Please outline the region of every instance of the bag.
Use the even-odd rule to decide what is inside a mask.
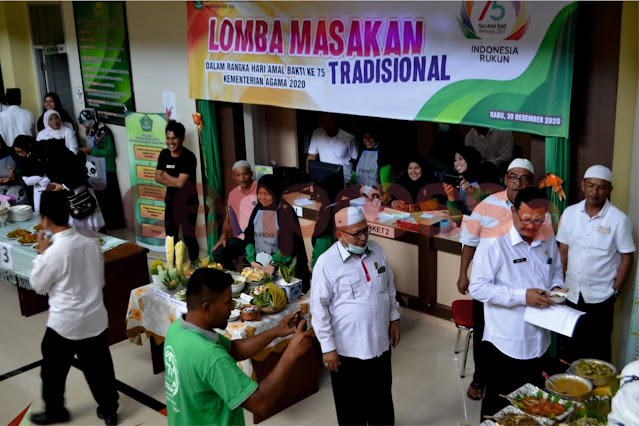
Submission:
[[[107,185],[107,176],[106,169],[105,158],[86,155],[85,170],[86,168],[87,178],[89,183],[94,190],[102,190],[106,189]]]
[[[68,196],[69,208],[69,213],[73,219],[83,219],[91,215],[96,210],[97,206],[97,201],[91,193],[86,189],[78,194],[73,194]]]

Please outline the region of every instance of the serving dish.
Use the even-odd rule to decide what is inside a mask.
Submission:
[[[574,361],[570,366],[570,370],[575,374],[591,381],[595,387],[604,386],[612,382],[616,375],[617,371],[614,365],[605,361],[594,359],[584,358]]]
[[[569,417],[574,412],[574,402],[566,400],[557,396],[552,395],[531,384],[525,384],[518,389],[510,393],[507,397],[512,404],[524,412],[532,415],[536,418],[549,418],[556,421],[561,421]],[[560,413],[552,414],[539,413],[539,409],[544,409],[549,405],[546,402],[550,403],[553,407],[561,406],[564,410]]]
[[[564,399],[574,401],[583,401],[591,395],[593,388],[593,383],[589,380],[574,374],[564,374],[551,375],[545,382],[545,387],[552,393],[559,396]]]
[[[481,426],[538,426],[550,426],[554,425],[554,421],[550,419],[530,415],[525,413],[515,406],[510,405],[505,407],[493,416],[485,420],[481,424]],[[510,418],[513,421],[506,421]]]

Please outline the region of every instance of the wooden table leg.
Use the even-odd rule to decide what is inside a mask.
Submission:
[[[48,310],[48,296],[39,295],[32,290],[25,289],[19,286],[18,287],[18,291],[19,301],[21,313],[23,316],[28,317]]]
[[[151,352],[153,371],[154,374],[158,374],[166,370],[163,361],[163,352],[164,342],[157,344],[155,339],[152,335],[149,340]]]

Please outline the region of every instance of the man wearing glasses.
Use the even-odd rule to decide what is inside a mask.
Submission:
[[[520,190],[533,186],[534,182],[534,168],[530,160],[519,158],[512,161],[508,167],[505,179],[507,189],[489,196],[476,206],[470,217],[464,217],[460,239],[463,246],[461,258],[460,276],[457,283],[458,291],[462,294],[467,294],[469,285],[468,270],[476,249],[484,239],[493,239],[506,234],[511,230],[513,224],[511,211],[511,207],[516,196]],[[467,391],[468,397],[474,400],[480,400],[483,396],[483,391],[486,381],[483,367],[482,340],[484,325],[484,319],[483,304],[475,299],[473,306],[473,323],[474,333],[473,356],[475,364],[475,372],[471,383]],[[542,228],[542,234],[547,238],[554,234],[549,220]]]
[[[378,243],[368,241],[368,226],[362,210],[356,207],[346,207],[335,213],[335,234],[338,240],[317,259],[313,272],[310,307],[313,327],[322,349],[324,365],[330,370],[338,423],[342,425],[394,424],[394,409],[391,391],[392,383],[391,356],[390,346],[397,347],[400,339],[399,314],[393,275],[382,247]]]
[[[524,315],[527,306],[542,309],[556,304],[549,298],[549,291],[554,290],[564,291],[563,272],[558,249],[553,235],[544,239],[540,232],[545,220],[548,207],[545,191],[533,188],[519,190],[511,207],[512,227],[506,234],[482,241],[475,254],[469,290],[473,298],[484,303],[485,327],[483,335],[484,367],[486,389],[480,415],[493,415],[509,403],[506,399],[500,398],[499,394],[508,394],[527,382],[543,387],[542,372],[550,366],[548,352],[550,344],[550,331],[525,322]]]
[[[581,184],[585,195],[585,200],[566,208],[563,214],[557,236],[564,270],[566,274],[565,282],[570,291],[568,298],[568,305],[587,313],[579,320],[572,339],[567,339],[564,345],[566,352],[564,356],[571,361],[580,358],[592,358],[611,361],[611,332],[612,334],[615,301],[621,296],[622,290],[633,264],[635,247],[632,236],[632,225],[628,217],[608,200],[612,189],[612,171],[603,165],[594,165],[587,169]]]

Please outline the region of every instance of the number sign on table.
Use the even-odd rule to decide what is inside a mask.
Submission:
[[[0,267],[11,270],[13,269],[12,245],[7,243],[0,242]]]

